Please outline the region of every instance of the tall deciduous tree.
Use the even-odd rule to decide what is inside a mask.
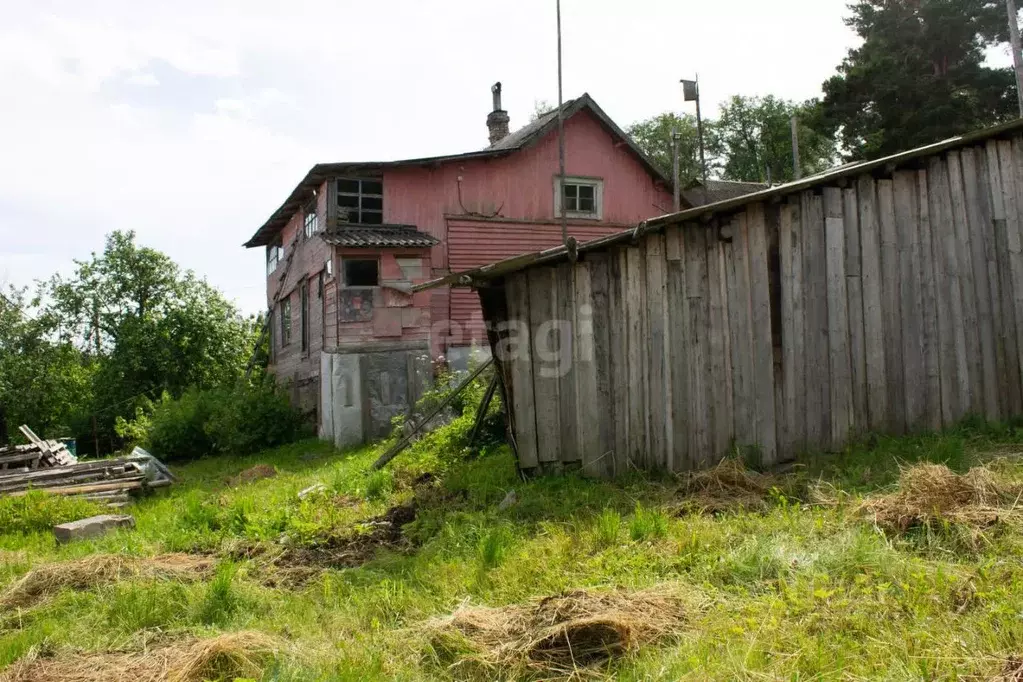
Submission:
[[[837,155],[833,137],[817,131],[811,124],[816,122],[814,101],[801,105],[772,96],[760,97],[747,97],[735,95],[721,105],[718,119],[715,124],[714,153],[721,161],[723,178],[730,180],[756,182],[786,182],[794,179],[794,167],[792,151],[791,119],[794,114],[799,118],[800,167],[804,175],[816,173],[832,166]]]
[[[845,21],[865,40],[861,46],[850,51],[834,76],[824,83],[823,115],[826,121],[840,133],[842,145],[850,158],[875,158],[957,135],[1013,116],[1016,103],[1011,70],[984,66],[984,48],[1007,40],[1004,2],[1000,0],[858,0],[850,5],[852,16]]]
[[[670,179],[672,172],[672,142],[671,133],[674,128],[679,131],[680,184],[684,187],[701,176],[698,129],[695,115],[683,115],[667,112],[636,123],[629,127],[627,131],[637,144]],[[704,120],[705,145],[713,148],[715,135],[713,123]],[[715,160],[708,157],[708,174],[716,168]]]

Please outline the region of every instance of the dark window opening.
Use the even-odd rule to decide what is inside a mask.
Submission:
[[[383,203],[382,180],[342,178],[337,180],[337,194],[338,216],[339,221],[356,224],[383,224]]]
[[[303,351],[307,351],[309,347],[309,295],[308,297],[309,286],[309,282],[303,282],[301,286],[300,295],[300,311],[301,347]]]
[[[322,298],[324,291],[324,271],[321,270],[318,274],[317,283],[317,297]]]
[[[347,259],[343,260],[344,282],[346,287],[374,287],[379,285],[379,269],[377,260],[361,259]]]

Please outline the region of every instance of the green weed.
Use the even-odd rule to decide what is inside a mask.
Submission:
[[[594,527],[594,539],[595,543],[598,548],[605,548],[617,544],[621,533],[622,521],[622,517],[616,510],[609,508],[605,508],[597,518]]]
[[[634,513],[629,522],[629,533],[632,540],[638,542],[653,539],[663,538],[668,532],[668,519],[660,510],[647,509],[637,502]]]

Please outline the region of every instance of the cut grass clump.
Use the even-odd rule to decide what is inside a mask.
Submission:
[[[634,514],[629,522],[629,533],[632,540],[637,542],[664,537],[667,533],[668,527],[668,518],[658,510],[646,509],[638,502]]]
[[[984,527],[1019,516],[1019,512],[1015,507],[1023,490],[1019,485],[1005,483],[988,467],[974,467],[965,474],[957,474],[942,464],[915,464],[902,468],[897,490],[890,494],[866,499],[857,510],[885,531],[904,532],[914,527],[951,523],[977,527]]]
[[[428,622],[425,626],[434,650],[446,665],[454,669],[478,670],[482,674],[516,677],[526,674],[542,674],[545,678],[577,676],[580,671],[635,652],[641,647],[680,633],[686,616],[686,607],[675,585],[631,592],[622,590],[606,592],[576,590],[538,600],[523,606],[514,605],[500,608],[461,607],[448,617]]]
[[[183,554],[170,554],[149,558],[128,557],[117,555],[95,555],[72,561],[47,564],[34,569],[7,588],[0,596],[0,608],[27,608],[65,589],[81,590],[129,579],[163,579],[192,580],[201,578],[212,569],[214,561],[209,558]]]
[[[622,518],[617,510],[609,508],[605,508],[597,518],[594,529],[594,539],[595,545],[599,548],[606,548],[617,544],[621,533],[622,522]]]
[[[714,468],[686,473],[682,477],[681,493],[684,497],[680,511],[713,514],[736,511],[764,511],[769,509],[772,489],[779,487],[779,478],[773,475],[754,471],[748,468],[739,457],[729,457],[721,460]]]
[[[141,651],[80,654],[65,652],[52,657],[29,655],[10,668],[3,679],[7,682],[200,682],[207,680],[255,679],[261,677],[269,664],[283,650],[279,642],[259,632],[239,632],[226,634],[210,639],[186,639],[171,643],[149,647]]]

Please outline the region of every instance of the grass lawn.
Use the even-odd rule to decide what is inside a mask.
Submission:
[[[266,452],[174,466],[181,483],[132,507],[137,529],[56,547],[49,524],[89,510],[39,496],[0,502],[0,679],[101,679],[69,676],[75,666],[95,669],[111,659],[89,655],[112,652],[127,657],[197,645],[226,632],[253,639],[249,654],[225,654],[189,679],[238,676],[271,680],[545,679],[567,671],[540,656],[526,659],[474,649],[473,630],[444,628],[442,618],[473,606],[501,607],[482,613],[511,627],[508,613],[525,623],[538,599],[556,595],[618,594],[620,610],[635,602],[631,633],[655,625],[649,595],[672,595],[663,629],[612,656],[583,660],[575,674],[631,679],[1000,679],[1023,653],[1023,533],[1010,492],[1023,490],[1023,438],[1018,430],[966,427],[944,435],[875,440],[838,455],[805,459],[789,473],[760,478],[733,466],[696,480],[636,476],[615,482],[589,481],[573,474],[520,481],[510,452],[503,446],[468,462],[453,455],[442,436],[416,447],[382,472],[367,473],[377,449],[341,453],[313,440]],[[957,517],[955,504],[927,521],[895,515],[881,529],[862,503],[898,491],[900,468],[921,461],[941,462],[960,473],[984,463],[988,496]],[[29,571],[58,561],[36,592],[11,592]],[[151,570],[131,557],[149,558],[179,552],[177,569]],[[260,464],[276,468],[277,476],[249,481],[238,474]],[[96,556],[122,556],[115,569],[102,569]],[[73,565],[91,567],[91,577],[67,577]],[[498,509],[509,489],[516,492],[515,504]],[[323,488],[300,499],[298,492],[317,483]]]

